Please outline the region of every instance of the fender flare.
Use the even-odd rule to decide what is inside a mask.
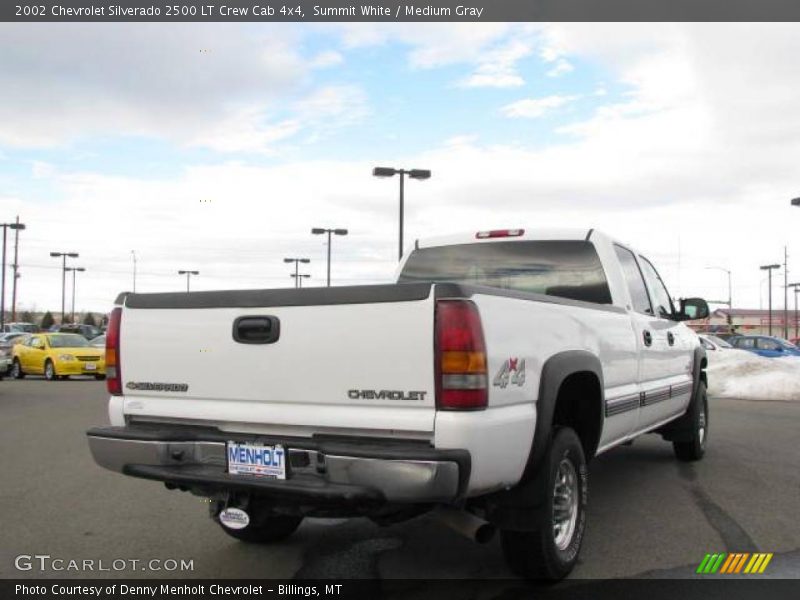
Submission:
[[[591,372],[597,377],[600,387],[600,409],[601,421],[599,425],[602,431],[604,416],[604,382],[602,368],[599,358],[590,352],[582,350],[571,350],[558,353],[550,357],[542,366],[537,407],[537,416],[533,444],[522,480],[532,477],[544,456],[550,440],[554,413],[559,391],[564,381],[571,375],[582,372]],[[595,448],[585,456],[588,463],[594,454]]]
[[[563,383],[568,377],[577,373],[587,372],[592,373],[597,377],[600,387],[600,426],[602,434],[604,415],[603,407],[604,399],[603,376],[601,363],[595,355],[587,351],[571,350],[552,355],[542,367],[537,406],[537,417],[533,442],[523,474],[517,485],[510,489],[490,495],[485,501],[486,519],[503,529],[530,531],[535,530],[541,522],[545,489],[545,479],[542,475],[540,467],[550,443],[554,413],[559,391]],[[596,448],[586,455],[587,464],[593,455]]]

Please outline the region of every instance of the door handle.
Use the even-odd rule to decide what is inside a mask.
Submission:
[[[279,338],[280,334],[280,323],[278,318],[273,316],[243,316],[237,318],[233,324],[233,337],[236,342],[247,344],[268,344],[276,342]]]
[[[652,345],[652,335],[650,331],[648,330],[643,330],[643,339],[645,346],[649,346],[648,347]]]
[[[672,332],[668,332],[667,335],[668,344],[671,346],[673,346],[675,341],[675,337]]]

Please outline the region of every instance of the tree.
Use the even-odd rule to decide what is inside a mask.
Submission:
[[[21,321],[24,322],[28,323],[32,323],[34,322],[34,318],[33,314],[29,311],[24,311],[20,316]]]
[[[49,330],[55,322],[53,316],[50,311],[47,311],[42,318],[40,326],[42,330]]]
[[[94,326],[96,326],[96,321],[93,314],[91,312],[87,312],[83,320],[83,324]]]

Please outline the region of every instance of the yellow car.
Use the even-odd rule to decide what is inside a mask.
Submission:
[[[91,347],[88,341],[81,335],[65,333],[44,333],[42,334],[30,334],[22,341],[14,345],[12,352],[11,376],[20,379],[29,374],[43,374],[47,380],[63,379],[71,375],[92,375],[97,379],[105,379],[105,351],[101,348]]]

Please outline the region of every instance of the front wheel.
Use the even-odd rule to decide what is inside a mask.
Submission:
[[[536,531],[502,531],[502,546],[505,558],[512,571],[519,576],[531,579],[557,581],[569,574],[576,564],[586,526],[586,507],[588,495],[588,481],[586,461],[581,443],[576,433],[570,428],[559,428],[554,433],[541,467],[545,478],[545,494],[540,521]]]
[[[673,442],[673,448],[677,458],[682,461],[688,462],[697,461],[703,458],[705,452],[708,436],[708,405],[706,385],[702,380],[699,385],[695,396],[687,414],[691,427],[691,431],[689,439]]]
[[[102,374],[95,374],[94,376],[96,380],[104,380],[106,379],[106,375]]]
[[[57,376],[54,365],[52,361],[48,359],[45,363],[44,368],[44,374],[45,378],[49,381],[55,381],[57,378]]]

